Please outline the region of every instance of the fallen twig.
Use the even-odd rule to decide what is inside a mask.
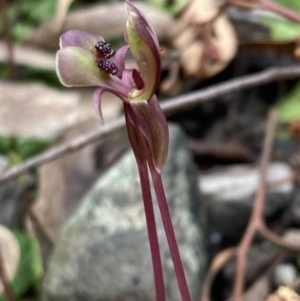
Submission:
[[[273,138],[274,133],[276,124],[276,117],[274,111],[270,115],[267,125],[266,134],[264,143],[260,169],[260,181],[259,185],[254,202],[253,206],[253,210],[246,230],[240,243],[237,249],[237,264],[235,280],[234,285],[234,301],[241,301],[243,293],[245,276],[245,270],[248,250],[254,237],[256,232],[260,226],[263,222],[263,212],[265,200],[266,191],[267,187],[267,172],[270,159],[271,155]]]
[[[226,263],[235,255],[236,249],[234,248],[229,248],[224,250],[215,256],[212,262],[208,272],[206,275],[203,285],[201,294],[200,301],[210,301],[211,287],[214,279],[217,274]]]
[[[243,292],[245,276],[245,270],[248,250],[254,238],[255,234],[259,233],[262,236],[276,245],[284,249],[291,251],[299,252],[300,248],[299,246],[288,242],[278,235],[267,228],[265,224],[263,213],[265,202],[265,198],[267,187],[267,172],[272,150],[272,145],[274,133],[276,125],[276,117],[275,112],[271,112],[268,121],[265,138],[261,163],[261,177],[260,182],[254,202],[253,209],[247,228],[243,236],[242,240],[237,248],[237,262],[236,275],[234,285],[234,301],[242,301]]]
[[[267,291],[261,292],[259,289],[260,293],[258,297],[257,294],[257,287],[261,285],[265,281],[270,282],[270,277],[274,272],[274,271],[279,264],[287,258],[287,254],[282,252],[278,251],[273,257],[272,261],[268,268],[262,272],[262,274],[257,278],[255,280],[251,285],[245,292],[243,296],[244,300],[253,300],[253,296],[255,296],[257,300],[266,300],[264,299],[268,296],[263,294],[268,292],[265,292]],[[267,287],[266,290],[268,289]]]
[[[197,91],[185,94],[168,100],[161,104],[166,115],[170,115],[181,111],[190,109],[198,105],[226,94],[232,93],[240,90],[269,83],[273,81],[287,79],[292,79],[300,76],[300,66],[292,67],[274,68],[254,74],[242,77],[219,84]],[[80,149],[89,144],[105,138],[121,129],[126,125],[123,117],[122,117],[112,122],[107,124],[95,131],[89,132],[69,142],[64,143],[24,162],[24,163],[9,170],[0,177],[0,183],[17,176],[33,168],[54,160],[68,153],[80,150]]]
[[[241,241],[235,249],[228,249],[216,256],[210,268],[203,286],[201,301],[209,301],[210,299],[209,293],[213,280],[220,269],[224,266],[228,259],[235,255],[237,260],[236,274],[234,284],[234,291],[232,300],[237,301],[242,301],[243,297],[244,284],[245,280],[245,274],[247,255],[252,242],[256,234],[259,234],[279,247],[290,251],[299,252],[300,250],[300,246],[291,243],[285,240],[277,234],[268,229],[265,224],[263,213],[265,202],[265,198],[267,187],[267,175],[268,167],[271,155],[273,138],[276,124],[276,117],[275,112],[272,111],[269,117],[266,132],[260,169],[260,181],[254,202],[251,216],[248,225]]]
[[[264,9],[279,15],[288,19],[295,22],[300,23],[300,15],[295,11],[288,7],[279,4],[270,0],[225,0],[223,4],[229,4],[242,7],[251,9],[260,8]]]
[[[32,209],[32,203],[33,203],[30,195],[22,178],[21,176],[18,180],[21,197],[23,201],[25,208],[30,219],[34,230],[38,239],[41,240],[43,239],[50,249],[52,250],[54,246],[54,242],[51,236],[48,232],[43,226],[39,218]]]
[[[262,223],[258,229],[257,228],[258,233],[266,239],[271,242],[275,245],[284,249],[289,250],[295,252],[299,252],[300,250],[300,249],[299,245],[292,243],[287,240],[284,239],[279,235],[269,229]]]
[[[269,0],[258,0],[258,1],[263,8],[267,10],[271,11],[295,22],[300,23],[300,16],[298,13],[291,9]]]
[[[218,159],[225,160],[232,160],[248,162],[254,160],[254,155],[252,154],[250,149],[243,145],[237,142],[213,143],[208,143],[210,142],[205,143],[199,141],[195,139],[190,139],[188,143],[189,148],[194,155],[199,156],[211,156]]]

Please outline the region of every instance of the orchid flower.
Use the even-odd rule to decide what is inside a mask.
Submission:
[[[183,301],[191,301],[174,233],[162,182],[161,173],[163,166],[166,162],[169,137],[166,119],[159,105],[155,92],[159,83],[161,68],[159,43],[155,32],[142,13],[129,1],[124,0],[128,16],[124,37],[128,45],[123,46],[116,52],[112,49],[110,44],[106,43],[102,37],[94,34],[78,30],[72,30],[63,34],[60,39],[60,49],[57,53],[57,71],[60,81],[66,86],[98,86],[93,96],[94,105],[98,109],[102,120],[101,103],[102,92],[109,92],[115,95],[123,101],[126,124],[129,139],[137,162],[140,178],[153,266],[157,300],[165,301],[165,293],[162,266],[160,254],[148,172],[149,168],[157,198],[178,282]],[[137,64],[139,70],[125,68],[125,58],[129,48]]]

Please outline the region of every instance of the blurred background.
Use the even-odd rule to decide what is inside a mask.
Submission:
[[[98,34],[116,50],[125,44],[123,36],[127,17],[123,1],[74,0],[0,0],[0,267],[0,276],[10,281],[17,300],[69,300],[154,300],[153,279],[145,226],[140,220],[143,213],[139,184],[125,129],[111,131],[109,138],[88,139],[89,135],[102,130],[99,115],[92,102],[93,88],[64,88],[56,75],[55,53],[59,48],[59,36],[67,30],[79,29]],[[153,26],[160,40],[162,65],[161,80],[157,93],[160,103],[170,105],[168,116],[171,136],[169,160],[164,177],[175,228],[193,298],[198,301],[209,265],[216,254],[228,247],[236,246],[242,238],[252,210],[253,200],[259,184],[259,167],[269,110],[276,110],[278,120],[269,168],[268,182],[272,187],[268,190],[264,215],[267,226],[280,235],[292,236],[292,242],[300,244],[299,150],[300,134],[300,0],[149,0],[134,2]],[[299,255],[282,252],[266,239],[257,238],[250,247],[244,295],[245,300],[262,300],[280,285],[288,285],[299,289]],[[217,275],[210,296],[211,300],[225,300],[231,296],[234,284],[235,264],[232,260]],[[123,114],[122,102],[113,95],[104,93],[102,102],[105,125],[108,126]],[[162,241],[162,256],[165,261],[167,294],[168,300],[180,300],[172,266],[168,265],[169,255]],[[217,95],[185,107],[184,102],[192,92],[203,91],[208,88]],[[10,169],[37,158],[35,166],[7,181],[1,179]],[[218,93],[220,85],[232,82],[239,88]],[[89,142],[82,148],[72,147],[73,139],[85,139]],[[174,110],[171,103],[182,96],[182,110]],[[138,68],[129,53],[126,64],[128,68]],[[69,149],[61,156],[52,156],[62,145]],[[243,77],[252,76],[252,83],[243,89]],[[0,300],[6,300],[7,294],[0,283]],[[276,67],[275,74],[266,73],[264,79],[261,73]],[[44,154],[51,156],[46,162],[40,158]],[[132,195],[133,186],[136,194]]]

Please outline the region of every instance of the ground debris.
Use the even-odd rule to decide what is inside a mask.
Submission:
[[[300,301],[300,296],[294,291],[290,288],[285,286],[281,286],[275,293],[269,296],[266,300],[267,301]]]

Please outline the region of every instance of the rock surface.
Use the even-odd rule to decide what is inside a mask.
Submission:
[[[0,184],[0,224],[10,228],[16,228],[21,226],[22,222],[22,202],[20,199],[19,191],[17,183],[13,180]],[[4,156],[0,156],[0,175],[6,171],[9,167],[8,162]]]
[[[300,189],[299,184],[297,184],[293,193],[293,202],[286,212],[285,213],[283,217],[283,221],[285,225],[299,228],[300,226]],[[298,235],[298,242],[299,240],[299,233]]]
[[[56,66],[55,65],[55,55],[52,53],[46,52],[37,48],[32,47],[24,45],[20,46],[15,44],[14,47],[14,63],[17,65],[30,67],[34,68],[38,68],[44,70],[48,70],[55,71]],[[9,62],[9,54],[7,50],[7,46],[5,42],[0,40],[0,62]]]
[[[143,205],[136,165],[133,155],[129,151],[99,179],[84,199],[82,204],[65,225],[59,238],[43,286],[43,301],[85,300],[96,301],[121,300],[149,301],[155,300],[155,293],[151,260],[143,209]],[[186,146],[186,140],[181,130],[174,126],[170,126],[170,146],[168,163],[163,172],[163,177],[166,193],[179,246],[193,300],[197,300],[200,287],[206,263],[204,221],[200,216],[205,214],[203,206],[199,201],[195,169]],[[181,300],[161,220],[159,216],[157,205],[154,210],[157,215],[158,233],[164,270],[167,299],[174,301]]]
[[[39,174],[39,187],[36,199],[30,208],[38,219],[48,237],[52,242],[56,240],[59,230],[66,219],[74,212],[81,200],[83,195],[88,191],[98,176],[98,172],[96,168],[95,159],[95,153],[97,148],[97,144],[90,144],[81,150],[56,159],[40,167]],[[100,126],[98,121],[93,120],[84,123],[80,123],[72,128],[65,131],[57,145],[61,144],[61,141],[71,141],[75,138]],[[49,245],[49,241],[44,237],[40,231],[36,231],[36,225],[32,224],[32,220],[27,216],[26,223],[27,228],[31,234],[34,234],[39,241],[45,262],[47,262],[52,250],[52,245]]]
[[[39,138],[48,139],[59,132],[77,123],[79,116],[78,102],[79,98],[78,94],[73,92],[63,92],[50,88],[38,83],[25,84],[7,83],[1,83],[0,105],[1,109],[0,114],[0,135],[9,136],[29,137],[28,136]]]
[[[115,2],[91,6],[69,12],[62,28],[58,28],[60,24],[58,24],[56,19],[51,20],[41,25],[28,36],[25,38],[25,42],[43,48],[57,50],[59,38],[62,33],[74,29],[78,29],[98,34],[106,40],[112,40],[123,36],[123,33],[126,26],[127,14],[123,3]],[[134,2],[134,4],[145,14],[146,18],[153,27],[159,39],[165,38],[167,29],[173,26],[174,22],[168,14],[142,1]]]
[[[276,287],[277,286],[285,285],[286,286],[292,286],[298,278],[299,276],[298,272],[296,268],[293,264],[289,263],[284,263],[286,264],[279,264],[276,268],[274,272],[274,276],[273,276]]]
[[[248,221],[252,207],[255,194],[257,190],[259,181],[259,169],[245,165],[227,168],[217,172],[213,172],[205,175],[199,179],[199,186],[202,197],[207,204],[208,215],[210,230],[212,234],[211,238],[215,240],[221,240],[227,238],[233,239],[234,238],[239,239],[242,232]],[[293,185],[290,181],[269,189],[267,194],[266,205],[264,211],[265,215],[269,217],[283,209],[288,207],[292,200],[291,196],[293,189]],[[268,177],[269,181],[276,181],[287,177],[291,175],[292,171],[288,165],[283,163],[272,163],[269,168]]]

